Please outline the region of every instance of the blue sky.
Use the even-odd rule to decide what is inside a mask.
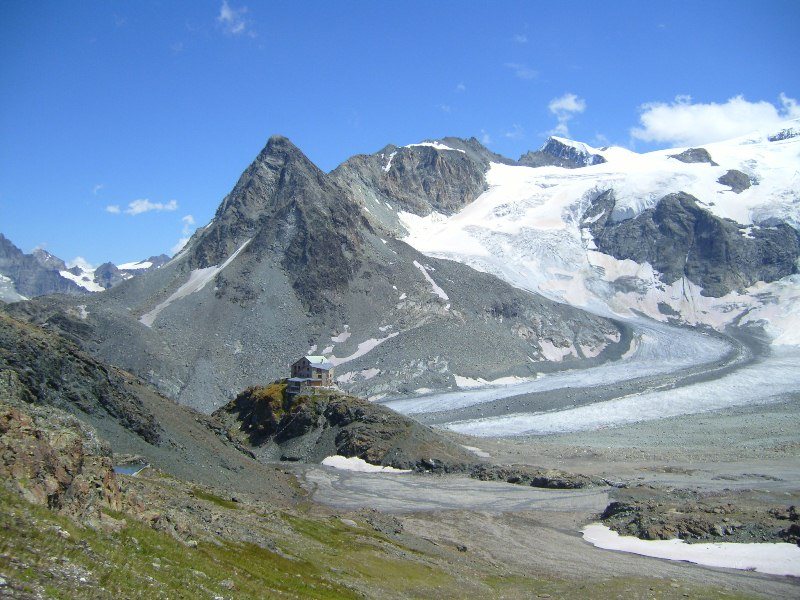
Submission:
[[[124,262],[171,250],[186,233],[205,223],[271,134],[286,134],[321,168],[328,171],[353,154],[375,152],[388,143],[404,144],[447,135],[476,136],[497,152],[514,158],[538,146],[553,132],[598,145],[621,144],[642,151],[717,137],[799,114],[800,1],[653,2],[256,2],[252,0],[165,2],[6,2],[0,2],[0,231],[27,252],[40,245],[62,258],[85,257],[90,263]]]

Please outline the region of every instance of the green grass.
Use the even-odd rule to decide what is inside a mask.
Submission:
[[[197,498],[211,502],[218,506],[229,509],[235,510],[239,509],[239,505],[235,502],[220,497],[211,493],[198,488],[192,488],[192,494]]]
[[[358,596],[310,561],[301,559],[290,559],[252,544],[200,543],[197,548],[190,548],[167,534],[150,528],[132,519],[126,519],[127,527],[118,533],[107,533],[77,526],[69,520],[43,508],[31,505],[5,490],[0,490],[0,567],[4,576],[30,594],[40,589],[50,598],[208,598],[218,594],[240,598],[289,597],[316,598],[353,598]],[[233,590],[219,586],[225,579],[233,582]],[[56,528],[68,531],[69,538],[61,537]],[[80,583],[80,576],[88,580]]]
[[[354,528],[333,517],[291,514],[281,511],[252,525],[280,546],[275,551],[250,543],[236,543],[218,538],[215,542],[202,542],[193,549],[166,533],[157,531],[117,511],[103,511],[127,524],[120,532],[106,532],[89,529],[44,508],[26,502],[0,485],[0,573],[20,591],[61,599],[107,598],[117,600],[132,598],[192,599],[197,598],[306,598],[317,599],[378,597],[383,598],[535,598],[543,594],[555,598],[685,598],[746,598],[717,589],[642,577],[581,580],[565,578],[505,574],[502,565],[492,566],[470,555],[436,557],[407,547],[363,522]],[[195,496],[216,503],[224,500],[204,491]],[[232,582],[233,587],[220,585],[225,581]]]

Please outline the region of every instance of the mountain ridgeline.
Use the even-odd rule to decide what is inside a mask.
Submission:
[[[164,394],[208,413],[226,403],[243,388],[286,375],[289,363],[312,350],[327,355],[336,366],[339,384],[354,393],[373,397],[455,387],[458,376],[490,379],[511,376],[528,377],[581,362],[597,363],[625,352],[625,328],[608,319],[516,289],[493,276],[458,263],[427,257],[398,239],[398,210],[426,214],[432,211],[456,212],[486,189],[485,173],[497,157],[474,140],[453,140],[387,150],[368,157],[355,157],[326,175],[286,138],[272,137],[221,204],[210,224],[196,232],[183,251],[166,265],[99,294],[80,299],[83,310],[69,309],[69,301],[50,297],[18,311],[28,319],[57,326],[105,360],[121,366],[154,383]]]
[[[56,296],[8,308],[16,316],[53,327],[97,356],[154,383],[163,394],[208,413],[231,401],[241,389],[286,376],[290,362],[307,353],[325,354],[335,366],[337,382],[346,391],[373,399],[446,389],[509,377],[533,377],[540,373],[618,359],[629,349],[630,331],[623,323],[581,310],[569,299],[558,301],[510,285],[513,263],[480,272],[469,265],[485,263],[453,252],[454,261],[423,254],[404,241],[417,220],[451,218],[483,197],[498,193],[497,174],[512,170],[532,179],[540,167],[547,176],[520,197],[519,205],[502,204],[491,209],[492,218],[520,214],[496,233],[473,224],[464,231],[496,258],[515,246],[513,259],[536,265],[552,290],[578,280],[591,294],[604,285],[586,266],[581,273],[565,271],[568,242],[569,252],[605,254],[610,259],[648,263],[666,284],[684,277],[715,298],[761,281],[773,281],[796,274],[800,243],[794,221],[770,221],[749,229],[712,211],[713,202],[683,192],[665,193],[646,209],[632,214],[613,189],[614,170],[605,171],[611,151],[552,137],[538,152],[525,154],[518,162],[503,158],[472,139],[445,138],[402,147],[390,145],[375,154],[354,156],[325,174],[285,137],[274,136],[240,177],[208,225],[198,230],[173,260],[102,292],[75,300]],[[578,179],[600,178],[589,194],[577,196],[562,214],[582,208],[569,217],[576,239],[523,219],[539,194],[572,177],[572,169],[587,169]],[[740,163],[716,167],[705,148],[666,157],[663,169],[682,169],[678,182],[712,168],[715,185],[736,195],[758,191],[758,178]]]

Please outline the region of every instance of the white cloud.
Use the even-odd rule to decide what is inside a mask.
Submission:
[[[603,134],[598,132],[595,135],[592,141],[592,145],[599,147],[609,146],[612,145],[608,137]]]
[[[106,212],[108,212],[112,214],[118,214],[122,211],[121,210],[119,205],[109,205],[105,207]]]
[[[192,228],[196,222],[192,215],[184,215],[181,220],[183,224],[182,235],[176,244],[171,248],[170,253],[172,255],[178,254],[188,242],[191,236]]]
[[[724,103],[693,103],[690,96],[677,96],[672,103],[655,102],[645,104],[640,107],[640,127],[632,128],[630,132],[633,138],[648,142],[664,143],[682,146],[698,145],[732,138],[747,134],[755,130],[772,128],[789,119],[800,118],[800,107],[797,100],[780,93],[778,106],[766,101],[750,102],[741,95],[731,98]]]
[[[255,38],[255,34],[250,27],[250,22],[244,16],[248,13],[248,8],[244,6],[240,8],[234,8],[225,0],[223,0],[217,20],[222,27],[225,33],[236,36],[245,34]]]
[[[185,215],[182,219],[183,226],[182,231],[182,236],[189,236],[192,232],[192,228],[195,224],[195,218],[191,215]]]
[[[531,68],[524,64],[518,63],[506,63],[505,67],[513,71],[516,77],[525,80],[530,80],[535,79],[538,75],[538,71]]]
[[[504,137],[511,139],[520,139],[524,138],[524,129],[520,125],[515,123],[512,127],[512,129],[503,133]]]
[[[524,44],[528,42],[528,38],[526,35],[522,34],[517,34],[513,36],[513,41],[517,43]]]
[[[456,85],[455,90],[456,92],[461,93],[465,92],[467,88],[463,82],[460,82]]]
[[[440,104],[439,106],[440,110],[446,113],[450,113],[451,111],[451,106],[447,104]]]
[[[583,113],[586,108],[586,101],[573,93],[566,93],[563,95],[553,99],[549,102],[548,107],[549,111],[557,117],[557,124],[548,134],[555,135],[566,137],[570,136],[568,124],[571,119],[577,114]]]
[[[67,261],[66,264],[68,268],[72,268],[76,266],[85,271],[94,271],[95,267],[88,262],[88,261],[79,255],[71,260]]]
[[[481,129],[481,135],[480,140],[482,144],[487,145],[491,144],[492,140],[490,134],[483,129]]]
[[[129,215],[134,216],[148,212],[174,211],[178,209],[178,204],[176,200],[171,200],[166,203],[152,202],[148,199],[138,199],[129,203],[127,208],[124,212]]]
[[[170,255],[173,256],[180,252],[188,242],[190,238],[188,237],[181,237],[178,241],[170,250]]]
[[[93,195],[97,195],[100,190],[104,188],[104,184],[101,183],[94,185],[92,191]]]

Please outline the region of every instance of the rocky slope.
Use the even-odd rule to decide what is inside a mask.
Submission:
[[[441,210],[462,205],[484,188],[483,171],[494,156],[475,141],[446,140],[460,149],[442,149],[442,141],[398,150],[388,172],[376,168],[362,172],[352,163],[326,176],[285,138],[273,137],[221,204],[211,224],[199,230],[179,255],[162,267],[85,300],[79,305],[52,298],[12,310],[22,317],[59,328],[65,313],[78,315],[79,337],[87,350],[156,384],[162,393],[208,413],[229,401],[243,388],[284,376],[289,363],[309,352],[325,353],[336,365],[338,381],[345,389],[370,397],[429,388],[455,388],[458,376],[491,379],[510,375],[525,376],[585,360],[598,362],[625,352],[617,324],[516,289],[491,276],[455,263],[429,258],[388,235],[392,224],[382,224],[374,198],[357,186],[344,185],[345,173],[386,177],[386,185],[418,190],[421,210]],[[394,210],[413,207],[392,196]],[[390,184],[396,176],[409,184]],[[469,186],[459,178],[470,172]]]

